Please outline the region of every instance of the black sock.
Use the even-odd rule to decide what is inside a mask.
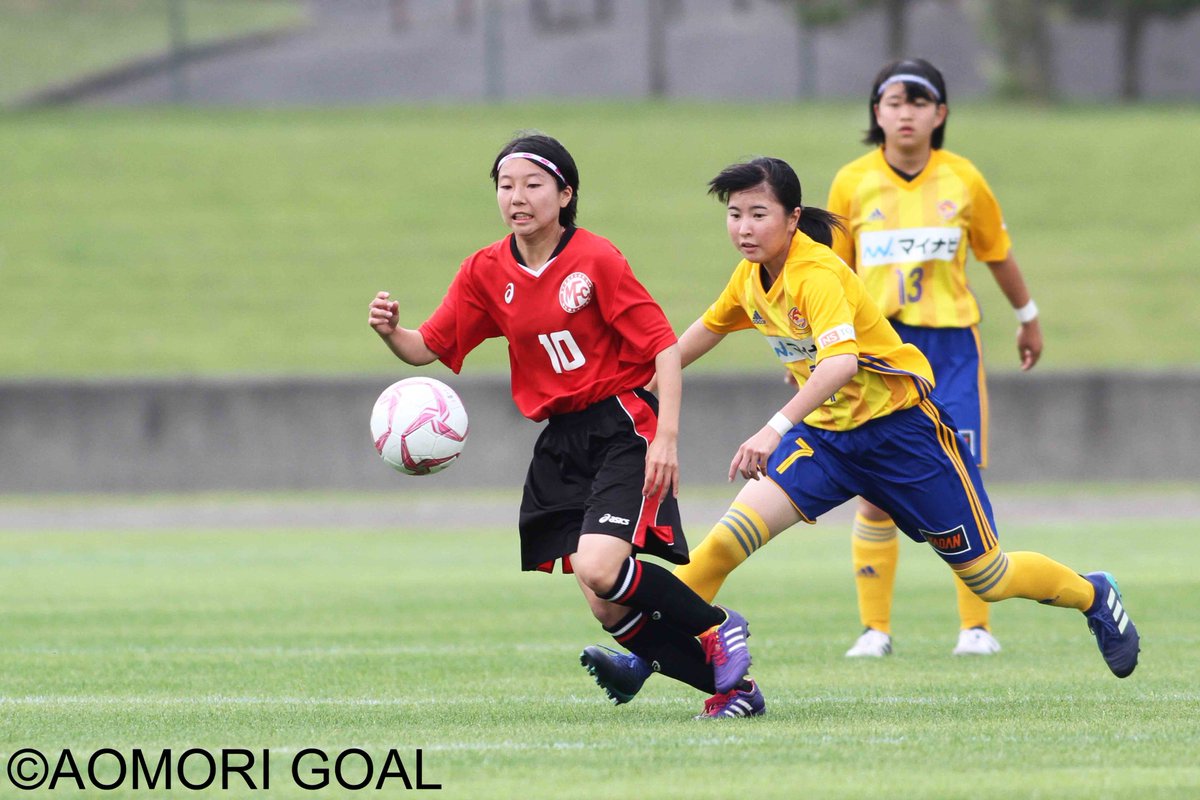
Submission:
[[[653,619],[651,613],[633,609],[629,614],[613,626],[604,628],[618,643],[638,656],[655,671],[685,683],[707,694],[715,694],[714,674],[710,664],[706,662],[703,648],[695,638],[660,620]]]
[[[724,611],[708,603],[669,571],[655,564],[641,561],[631,556],[623,564],[615,585],[608,595],[599,596],[604,600],[644,611],[658,612],[663,623],[677,628],[687,635],[697,636],[726,620]]]

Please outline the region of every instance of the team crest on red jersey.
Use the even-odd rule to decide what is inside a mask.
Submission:
[[[561,284],[559,290],[559,301],[562,308],[569,313],[574,313],[585,307],[591,301],[593,290],[593,284],[590,278],[583,272],[574,272],[566,277]]]
[[[958,210],[957,204],[950,200],[943,200],[938,207],[938,211],[944,220],[949,221],[954,218]]]

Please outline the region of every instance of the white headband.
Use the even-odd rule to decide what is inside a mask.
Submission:
[[[562,183],[565,186],[569,184],[557,166],[549,160],[537,154],[525,152],[513,152],[501,158],[497,165],[497,169],[510,160],[520,158],[530,160],[550,170]]]
[[[887,87],[900,82],[915,83],[924,87],[933,95],[936,100],[940,102],[942,98],[941,94],[931,81],[921,76],[913,74],[897,74],[888,78],[881,83],[877,93],[877,97],[881,96]]]

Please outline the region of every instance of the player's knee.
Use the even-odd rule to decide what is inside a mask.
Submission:
[[[1001,601],[1011,596],[1009,589],[1011,578],[1008,568],[1008,559],[1002,552],[996,549],[986,555],[967,564],[952,567],[957,575],[971,592],[984,601],[991,603]]]
[[[612,558],[603,553],[582,551],[573,555],[571,561],[573,570],[580,581],[596,594],[602,596],[608,595],[616,583],[625,559],[621,558]]]

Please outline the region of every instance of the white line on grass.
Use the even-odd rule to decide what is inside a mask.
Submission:
[[[56,647],[50,646],[0,647],[0,655],[34,655],[83,656],[136,654],[140,655],[231,656],[280,658],[346,657],[375,656],[385,657],[419,655],[495,655],[500,648],[496,645],[447,644],[443,645],[395,645],[371,647],[349,646],[306,647],[218,646],[187,646],[105,645],[90,647]],[[562,652],[564,645],[546,644],[511,644],[504,648],[519,653]]]
[[[222,706],[325,707],[388,707],[485,705],[490,706],[547,702],[547,695],[517,696],[506,694],[502,696],[483,695],[448,697],[335,698],[325,697],[200,695],[196,696],[48,695],[30,695],[19,697],[0,697],[0,706],[60,707],[128,707],[132,706],[173,707]],[[1012,699],[983,696],[955,696],[947,697],[899,696],[867,697],[848,695],[829,695],[800,698],[772,698],[773,708],[806,708],[829,704],[900,705],[921,706],[996,705],[1013,704]],[[1141,692],[1140,699],[1145,702],[1200,703],[1200,692],[1152,692]],[[608,706],[591,693],[584,695],[569,695],[549,701],[563,704]],[[687,701],[676,697],[638,697],[637,706],[675,706]],[[1057,699],[1069,705],[1075,699],[1069,696],[1062,696]]]

